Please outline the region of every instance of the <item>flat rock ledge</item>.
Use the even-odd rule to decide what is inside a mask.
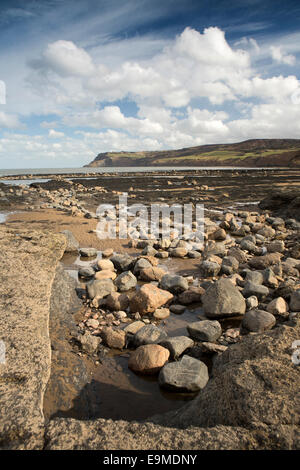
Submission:
[[[210,380],[194,400],[175,411],[153,417],[144,422],[115,421],[107,419],[84,421],[68,418],[56,418],[46,422],[43,415],[43,402],[45,390],[50,374],[51,355],[49,333],[49,318],[51,290],[57,266],[65,248],[64,236],[47,233],[12,230],[0,226],[1,265],[0,338],[6,345],[6,363],[0,366],[0,449],[86,449],[123,450],[246,449],[296,449],[300,447],[299,412],[300,407],[299,386],[299,368],[291,360],[293,341],[300,339],[300,323],[296,320],[260,334],[249,334],[242,342],[231,346],[215,360]]]
[[[1,275],[0,290],[0,339],[5,345],[5,363],[0,365],[0,449],[41,449],[44,445],[44,431],[43,398],[46,386],[50,376],[51,354],[49,331],[49,316],[51,289],[55,274],[56,267],[63,254],[67,242],[63,235],[11,229],[0,227],[0,271]]]

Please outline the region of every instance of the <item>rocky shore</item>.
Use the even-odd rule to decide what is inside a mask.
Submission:
[[[0,338],[6,345],[6,363],[0,364],[1,392],[0,447],[5,449],[297,449],[300,443],[299,414],[300,410],[298,344],[300,337],[300,202],[299,191],[276,191],[253,207],[250,194],[243,206],[235,203],[234,191],[228,193],[228,202],[220,207],[225,188],[193,183],[184,176],[185,185],[193,189],[186,199],[206,202],[204,242],[197,238],[197,223],[193,224],[194,237],[178,240],[176,232],[167,239],[126,239],[122,245],[97,242],[93,227],[97,220],[95,211],[98,201],[118,195],[131,181],[121,181],[117,191],[108,187],[58,181],[59,188],[51,181],[23,189],[22,195],[11,192],[25,204],[27,195],[34,204],[31,208],[42,213],[35,230],[30,229],[34,212],[26,211],[9,218],[7,223],[0,227],[2,291],[1,296]],[[196,397],[183,406],[163,414],[155,414],[140,422],[99,418],[87,390],[94,370],[116,351],[126,359],[128,370],[138,375],[156,377],[160,388],[171,394],[189,394]],[[81,260],[77,283],[65,274],[59,262],[71,254]],[[61,225],[54,227],[43,219],[49,210],[65,214]],[[164,200],[170,204],[176,196],[176,181],[166,179],[164,184],[173,188],[172,192],[162,191]],[[65,411],[70,410],[80,395],[87,407],[80,416]],[[91,238],[84,238],[72,226],[86,221]],[[138,193],[138,184],[131,194],[140,201],[147,201],[147,185]],[[180,335],[169,326],[179,318],[183,325]],[[266,190],[263,184],[251,190],[258,195]]]

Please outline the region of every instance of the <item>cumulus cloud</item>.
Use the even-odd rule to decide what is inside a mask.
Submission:
[[[48,133],[48,136],[51,138],[60,138],[64,137],[65,134],[62,132],[57,131],[53,129],[50,129]]]
[[[296,60],[295,56],[286,54],[283,52],[281,47],[279,46],[271,46],[270,49],[271,49],[271,53],[273,60],[279,63],[285,64],[288,65],[294,65]]]
[[[287,54],[288,47],[272,46],[262,46],[252,38],[244,38],[232,45],[227,41],[224,31],[216,27],[210,27],[201,32],[188,28],[172,40],[163,43],[159,51],[138,60],[113,61],[102,63],[99,48],[95,57],[92,49],[86,50],[70,41],[60,40],[50,43],[37,59],[30,62],[31,73],[26,78],[36,99],[42,108],[38,112],[46,118],[40,125],[49,130],[47,136],[28,137],[22,152],[34,155],[56,155],[60,158],[67,154],[77,156],[86,163],[98,152],[112,150],[148,150],[176,148],[212,143],[230,142],[255,137],[299,137],[300,107],[292,97],[300,94],[300,84],[297,76],[285,73],[286,67],[295,64],[295,57]],[[268,74],[265,67],[259,72],[257,65],[261,59],[280,64],[280,74]],[[12,128],[20,124],[16,115],[1,113],[0,120],[1,127]],[[9,145],[18,155],[20,142],[16,134],[5,141],[0,139],[2,151],[7,151]],[[136,113],[126,113],[127,101],[135,102]],[[70,128],[74,136],[67,136],[66,128]]]
[[[5,113],[1,111],[0,112],[0,130],[1,128],[8,129],[18,128],[22,127],[22,125],[19,120],[18,116],[10,114]]]

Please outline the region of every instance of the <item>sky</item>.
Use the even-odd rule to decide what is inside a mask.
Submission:
[[[90,162],[99,152],[175,149],[206,144],[237,142],[252,138],[300,138],[300,1],[273,0],[98,0],[0,0],[0,168],[48,168],[79,167]]]

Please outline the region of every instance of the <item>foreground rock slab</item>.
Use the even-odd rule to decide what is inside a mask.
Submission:
[[[0,269],[1,273],[0,294],[0,338],[4,341],[6,350],[4,364],[0,364],[0,404],[1,412],[0,423],[1,447],[13,449],[43,449],[43,428],[44,424],[43,411],[43,397],[50,374],[51,353],[48,326],[51,290],[51,286],[55,276],[56,267],[65,250],[66,244],[66,236],[31,231],[7,229],[0,226]]]

